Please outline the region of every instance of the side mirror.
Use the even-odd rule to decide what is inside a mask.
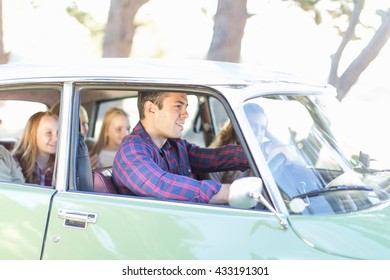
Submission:
[[[236,208],[247,209],[255,207],[258,201],[251,194],[257,193],[261,193],[263,188],[263,183],[261,179],[257,177],[246,177],[235,180],[230,186],[229,197],[229,205]]]
[[[369,154],[364,153],[361,151],[360,150],[359,156],[359,160],[363,167],[368,168],[370,167],[370,158]]]
[[[236,208],[244,209],[248,209],[257,206],[255,205],[259,202],[265,206],[269,210],[277,217],[280,223],[281,229],[287,229],[288,225],[287,221],[280,215],[264,197],[262,194],[263,187],[263,183],[261,179],[257,177],[247,177],[235,180],[230,186],[229,197],[229,205]]]

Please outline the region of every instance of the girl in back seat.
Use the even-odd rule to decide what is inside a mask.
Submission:
[[[20,164],[27,183],[31,183],[41,185],[52,186],[52,181],[53,171],[57,141],[58,117],[54,114],[48,111],[44,112],[38,112],[32,115],[28,121],[21,139],[17,144],[13,154]]]
[[[100,132],[99,137],[96,143],[90,152],[90,156],[91,158],[97,155],[98,159],[97,163],[91,168],[111,167],[113,163],[116,153],[121,143],[123,138],[130,132],[130,123],[128,114],[122,109],[115,107],[108,109],[104,116]]]

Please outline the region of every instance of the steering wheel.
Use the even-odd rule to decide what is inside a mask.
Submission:
[[[320,185],[317,178],[315,174],[304,165],[297,162],[289,162],[284,154],[280,153],[273,158],[271,160],[268,164],[270,169],[277,184],[280,189],[290,198],[301,194],[316,190],[318,190]]]
[[[271,171],[274,174],[287,160],[286,156],[282,153],[279,153],[279,154],[272,158],[270,162],[268,164]]]

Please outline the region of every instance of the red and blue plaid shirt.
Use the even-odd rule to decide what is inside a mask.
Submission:
[[[134,128],[131,134],[127,135],[123,140],[114,160],[113,167],[113,176],[114,182],[121,191],[126,194],[132,193],[137,195],[168,199],[198,202],[203,202],[207,203],[221,188],[221,184],[211,180],[204,180],[200,181],[190,177],[194,173],[205,173],[230,170],[245,170],[249,168],[247,159],[242,147],[237,145],[229,145],[218,148],[203,148],[187,142],[186,140],[178,138],[172,139],[168,139],[161,149],[155,144],[139,122]]]

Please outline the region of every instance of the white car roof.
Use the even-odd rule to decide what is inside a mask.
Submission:
[[[83,79],[114,80],[123,79],[128,80],[161,82],[166,83],[214,85],[226,85],[239,84],[244,85],[264,83],[288,83],[325,86],[320,84],[309,81],[283,73],[269,72],[264,71],[255,66],[231,63],[202,60],[183,60],[161,59],[139,59],[104,58],[95,60],[74,63],[48,64],[43,65],[35,64],[5,64],[0,66],[0,82],[27,80],[78,80]]]

